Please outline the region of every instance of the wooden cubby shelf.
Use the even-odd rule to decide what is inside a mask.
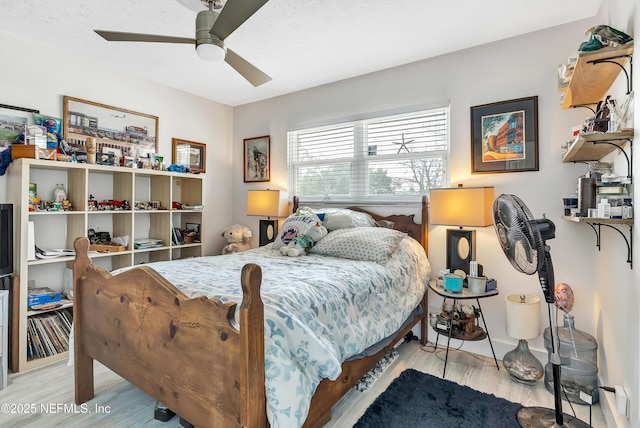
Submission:
[[[14,279],[12,287],[12,335],[11,370],[16,373],[69,357],[64,345],[68,338],[49,327],[49,352],[36,355],[29,337],[33,335],[33,326],[41,322],[42,314],[52,314],[54,320],[58,317],[56,313],[73,307],[72,302],[66,302],[60,307],[43,311],[31,311],[28,306],[28,288],[45,287],[61,293],[71,285],[70,270],[75,257],[71,256],[29,260],[29,223],[33,223],[34,244],[43,249],[73,248],[73,242],[77,237],[88,236],[89,229],[109,233],[111,237],[129,237],[125,251],[101,252],[92,256],[95,264],[108,270],[113,270],[144,263],[194,257],[203,255],[203,210],[171,210],[174,200],[190,206],[202,206],[204,201],[204,175],[33,159],[23,158],[14,161],[8,170],[8,199],[14,206]],[[51,200],[55,183],[64,184],[72,211],[29,211],[29,197],[30,183],[36,184],[38,197],[45,201]],[[135,201],[153,202],[166,209],[140,210],[90,210],[90,196],[96,201],[113,200],[128,201],[133,209]],[[200,224],[200,242],[187,245],[178,245],[173,241],[174,228],[186,229],[186,223]],[[158,239],[162,241],[162,247],[134,250],[134,239]],[[52,324],[51,318],[42,322]]]

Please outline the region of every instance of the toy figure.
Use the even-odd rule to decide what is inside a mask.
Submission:
[[[58,153],[67,154],[71,154],[71,148],[68,144],[64,139],[63,135],[59,132],[59,128],[58,124],[55,119],[48,118],[43,120],[43,125],[46,129],[47,141],[47,148],[57,148]]]

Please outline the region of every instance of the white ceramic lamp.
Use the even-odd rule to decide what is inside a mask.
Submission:
[[[542,364],[529,350],[527,339],[532,339],[540,335],[540,299],[534,296],[521,294],[523,295],[511,295],[506,297],[506,333],[511,337],[519,340],[518,344],[515,349],[507,353],[503,358],[503,364],[512,380],[522,384],[533,385],[542,377],[544,373]]]

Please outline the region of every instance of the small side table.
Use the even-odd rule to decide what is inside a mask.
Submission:
[[[433,327],[437,334],[435,345],[437,347],[440,334],[445,334],[448,336],[444,366],[442,378],[445,378],[451,338],[466,341],[475,341],[488,339],[497,369],[499,370],[499,366],[492,343],[480,303],[480,299],[495,296],[499,294],[499,289],[492,290],[478,294],[471,293],[468,288],[463,288],[462,292],[458,293],[453,293],[445,291],[443,287],[437,286],[436,280],[429,281],[429,288],[434,292],[445,299],[453,299],[452,309],[448,314],[450,319],[445,321],[447,324],[446,328]],[[456,333],[453,332],[453,317],[456,305],[458,300],[467,300],[469,299],[475,299],[478,307],[479,315],[482,320],[484,327],[484,331],[479,327],[476,328],[481,330],[469,335]],[[475,317],[472,322],[475,322]]]

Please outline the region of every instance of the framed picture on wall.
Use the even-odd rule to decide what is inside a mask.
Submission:
[[[244,153],[244,182],[266,182],[270,181],[270,136],[259,137],[244,139],[244,143],[243,147]]]
[[[471,107],[471,143],[472,173],[497,173],[504,172],[537,171],[539,167],[538,128],[537,107],[538,97],[534,96]]]
[[[29,124],[33,124],[32,114],[34,113],[39,114],[38,110],[2,104],[0,104],[0,151],[1,151],[11,146],[19,135],[25,133],[25,127]]]
[[[107,147],[120,150],[121,156],[132,156],[145,159],[149,154],[158,152],[158,134],[159,122],[158,117],[147,114],[68,96],[63,96],[63,134],[66,141],[71,142],[80,142],[84,145],[87,137],[94,137],[98,146],[98,152],[103,152],[102,148]]]
[[[174,138],[172,140],[173,145],[172,160],[172,164],[182,165],[188,167],[192,172],[199,173],[206,173],[206,146],[205,144]]]

